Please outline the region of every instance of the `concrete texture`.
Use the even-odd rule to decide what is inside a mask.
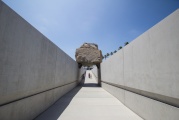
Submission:
[[[31,120],[33,119],[50,106],[62,96],[76,86],[76,83],[74,83],[61,87],[39,94],[14,102],[0,107],[0,120],[11,120],[9,119],[18,120]]]
[[[126,91],[126,90],[115,87],[108,84],[102,83],[102,87],[117,98],[118,99],[125,105],[130,109],[134,111],[137,114],[142,117],[146,117],[143,119],[150,120],[178,120],[179,116],[179,108],[171,106],[161,102],[151,99],[147,97],[142,96],[138,94],[136,94],[132,92]]]
[[[68,86],[73,85],[73,87],[69,87],[71,90],[79,82],[78,80],[83,71],[83,68],[79,71],[77,63],[65,53],[50,41],[43,35],[28,23],[0,0],[0,97],[1,95],[0,104],[0,118],[4,118],[4,114],[11,118],[10,115],[15,120],[16,118],[19,120],[20,118],[16,117],[11,115],[10,112],[15,112],[22,113],[25,108],[25,112],[22,118],[27,120],[32,118],[36,115],[43,111],[48,106],[54,102],[54,98],[49,96],[56,96],[58,99],[62,94],[62,93],[54,93],[55,89],[63,89],[63,93],[69,92]],[[43,101],[44,97],[40,97],[41,95],[48,99],[47,101]],[[29,112],[34,112],[33,114],[27,113]],[[27,103],[29,107],[25,107]],[[47,104],[44,107],[43,104]],[[40,106],[36,105],[40,104]],[[24,109],[20,109],[23,107]]]
[[[36,118],[35,120],[86,120],[121,120],[142,120],[142,119],[125,106],[114,97],[110,94],[100,87],[98,87],[97,82],[94,78],[95,78],[93,75],[91,79],[88,78],[88,73],[92,74],[91,71],[87,71],[86,78],[84,84],[85,85],[79,86],[77,87],[67,94],[61,98],[52,106],[47,110]]]
[[[95,65],[91,71],[93,74],[96,80],[98,80],[98,69]]]
[[[176,120],[178,119],[179,109],[178,110],[179,104],[179,63],[178,65],[179,57],[179,40],[178,42],[179,34],[179,9],[170,15],[153,27],[137,38],[115,54],[106,60],[101,64],[101,73],[102,81],[107,82],[112,84],[102,83],[102,87],[118,98],[122,102],[128,107],[134,111],[145,119],[154,120],[158,120],[160,119],[165,120],[169,119]],[[139,104],[143,102],[146,104]],[[167,115],[171,118],[165,116]]]
[[[179,40],[178,42],[179,34],[179,10],[178,10],[149,30],[101,64],[102,87],[115,96],[115,98],[101,88],[97,86],[94,75],[91,80],[87,78],[84,85],[76,88],[71,92],[60,99],[59,98],[77,85],[80,81],[81,75],[85,72],[83,68],[79,71],[77,63],[73,60],[44,36],[13,11],[0,0],[0,85],[0,120],[7,120],[11,119],[16,120],[31,120],[41,113],[36,119],[64,119],[62,120],[70,119],[101,119],[105,120],[126,119],[124,120],[142,119],[123,105],[124,104],[144,119],[153,120],[178,120],[179,116],[179,90],[178,86],[179,70]],[[60,100],[48,109],[57,99]],[[95,68],[93,72],[95,76],[96,74]],[[46,108],[47,110],[43,113],[42,113]],[[116,99],[117,97],[121,102]]]

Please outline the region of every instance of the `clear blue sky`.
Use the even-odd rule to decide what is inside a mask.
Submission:
[[[163,19],[174,11],[179,8],[179,0],[2,0],[14,10],[21,16],[42,33],[60,48],[64,51],[75,60],[75,52],[76,48],[80,47],[84,42],[94,43],[98,44],[100,50],[102,50],[103,54],[117,50],[119,46],[124,46],[124,42],[129,42],[133,40],[147,30]]]

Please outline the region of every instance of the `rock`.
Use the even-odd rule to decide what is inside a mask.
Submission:
[[[102,55],[101,50],[98,50],[98,45],[93,43],[84,43],[80,48],[76,49],[76,53],[75,55],[77,63],[82,64],[84,66],[90,66],[100,64],[102,61]]]

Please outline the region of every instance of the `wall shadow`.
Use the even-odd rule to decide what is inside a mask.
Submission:
[[[73,98],[78,92],[82,87],[83,86],[79,85],[73,89],[69,92],[67,93],[56,101],[55,103],[46,110],[39,115],[35,118],[33,119],[36,120],[56,120],[60,117],[63,112],[67,107],[69,105]]]
[[[57,120],[68,106],[74,97],[80,90],[83,87],[100,87],[98,83],[85,83],[85,77],[83,77],[81,81],[78,85],[78,86],[73,89],[69,92],[64,95],[60,98],[51,106],[46,110],[39,115],[35,118],[33,119],[36,120]]]
[[[100,85],[96,83],[85,83],[81,86],[86,87],[100,87]]]
[[[85,79],[86,78],[82,79],[79,85],[79,86],[84,87],[99,87],[101,86],[97,83],[85,83]]]

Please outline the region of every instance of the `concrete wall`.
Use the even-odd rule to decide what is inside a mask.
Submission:
[[[153,27],[137,38],[133,41],[101,64],[101,71],[102,87],[118,98],[122,102],[128,107],[139,115],[143,118],[149,120],[178,120],[179,118],[179,81],[179,32],[179,9]]]
[[[78,71],[78,66],[76,62],[39,32],[18,15],[1,1],[0,2],[0,97],[0,120],[7,120],[11,119],[18,120],[22,119],[23,120],[31,120],[53,103],[61,96],[76,86],[79,81],[78,78],[83,70]]]
[[[96,80],[98,80],[98,69],[95,65],[92,70],[91,70]]]

